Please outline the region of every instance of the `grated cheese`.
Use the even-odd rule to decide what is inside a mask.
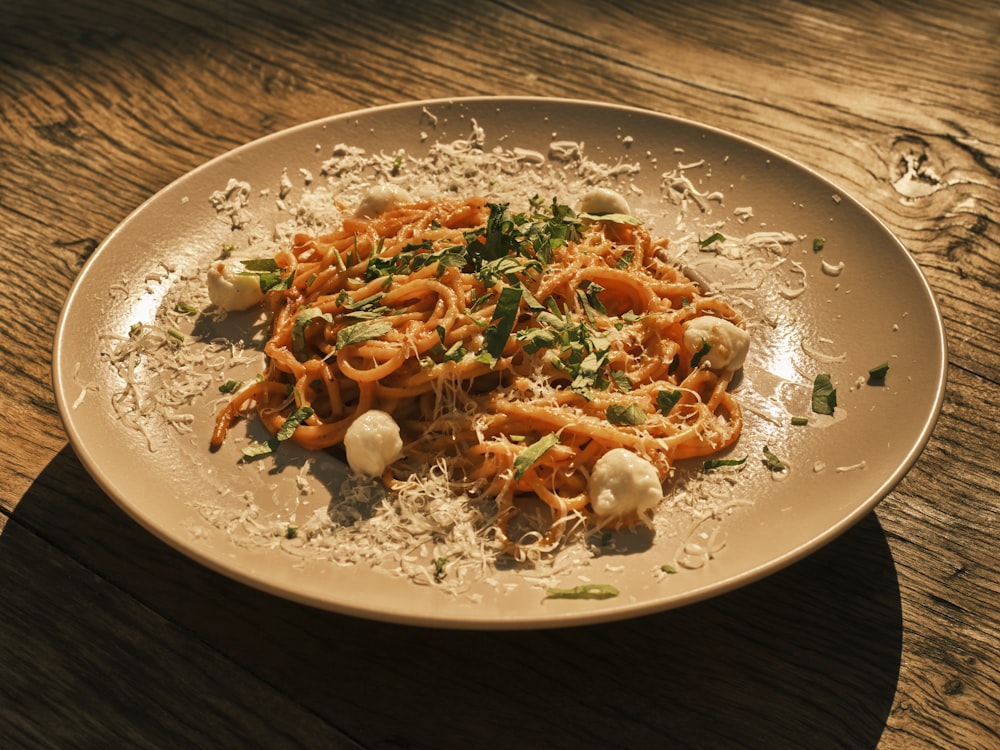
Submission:
[[[512,585],[496,577],[499,549],[494,505],[480,497],[481,486],[471,484],[456,494],[443,459],[431,467],[415,467],[391,496],[375,481],[351,474],[335,490],[337,502],[310,511],[304,518],[265,511],[254,494],[222,492],[216,497],[191,501],[206,526],[223,530],[236,545],[281,550],[306,562],[323,561],[339,565],[368,565],[422,584],[465,595],[476,582],[506,590]],[[218,216],[243,233],[255,256],[270,254],[297,232],[319,233],[338,224],[375,189],[385,201],[405,194],[416,199],[487,192],[493,201],[519,202],[535,194],[557,195],[565,202],[642,190],[633,182],[641,166],[623,159],[607,165],[588,158],[583,143],[553,138],[546,153],[518,147],[487,146],[486,133],[473,119],[467,138],[429,144],[426,155],[373,152],[339,142],[322,163],[318,175],[300,168],[303,187],[295,188],[286,169],[280,174],[276,203],[284,219],[269,229],[255,224],[250,207],[251,185],[234,179],[208,197]],[[175,434],[189,434],[195,421],[213,418],[203,410],[212,388],[224,382],[233,368],[260,357],[253,342],[201,339],[191,318],[173,310],[178,301],[188,302],[214,321],[225,320],[226,312],[212,307],[205,289],[204,268],[161,267],[147,277],[147,293],[160,300],[155,317],[135,331],[103,336],[102,351],[118,378],[109,400],[123,425],[144,435],[150,450],[158,450]],[[678,234],[663,251],[668,260],[705,279],[713,294],[725,294],[751,313],[760,305],[748,298],[732,297],[735,292],[768,292],[756,319],[777,329],[776,298],[793,299],[807,290],[805,269],[788,255],[799,238],[789,233],[768,231],[724,239],[711,254],[703,252],[687,223],[691,209],[706,216],[725,199],[721,192],[701,189],[693,172],[707,170],[705,160],[692,160],[660,175],[663,198],[677,209]],[[738,471],[705,475],[676,470],[675,483],[652,520],[657,534],[677,539],[676,565],[684,569],[702,568],[725,547],[724,519],[753,502],[736,492]],[[603,553],[600,547],[578,534],[577,541],[521,560],[531,572],[522,578],[528,585],[551,586],[570,571],[575,575]],[[457,408],[467,408],[457,383],[440,383],[436,403],[442,417]],[[307,460],[294,478],[296,490],[303,497],[313,493],[311,465]],[[555,398],[555,391],[540,378],[511,385]],[[750,406],[746,410],[778,425],[782,423],[765,409]],[[753,217],[750,206],[732,210],[739,224]],[[125,284],[112,284],[109,293],[123,298],[131,292]],[[425,108],[422,119],[434,129],[438,117]],[[205,525],[193,525],[192,535],[204,538]],[[816,358],[825,356],[802,343],[802,348]],[[78,404],[93,387],[84,383]],[[569,516],[566,525],[581,524],[580,518]]]

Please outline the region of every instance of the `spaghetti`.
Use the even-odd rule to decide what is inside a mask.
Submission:
[[[625,449],[650,463],[661,483],[668,479],[675,460],[718,452],[736,441],[743,425],[739,407],[728,390],[732,370],[711,366],[711,345],[702,339],[693,347],[684,330],[696,319],[722,320],[743,329],[743,318],[724,302],[707,294],[662,258],[667,240],[656,240],[630,216],[577,214],[554,199],[549,206],[534,198],[527,213],[512,213],[507,205],[471,199],[416,201],[395,205],[374,218],[347,218],[335,232],[318,236],[296,234],[290,246],[248,272],[257,274],[272,316],[263,377],[239,391],[218,415],[211,444],[221,446],[233,421],[254,407],[267,428],[309,449],[340,451],[350,425],[371,409],[387,413],[399,425],[404,455],[382,474],[390,490],[411,471],[444,462],[454,487],[496,499],[502,539],[512,545],[556,542],[570,518],[583,519],[590,527],[627,526],[649,521],[640,511],[601,518],[591,501],[588,485],[597,460],[615,448]],[[552,510],[548,527],[523,538],[512,523],[524,497],[537,497]]]

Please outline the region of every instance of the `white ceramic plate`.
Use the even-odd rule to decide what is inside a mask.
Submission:
[[[597,103],[520,98],[477,98],[408,103],[335,116],[266,137],[213,160],[166,187],[129,216],[93,254],[66,301],[54,344],[54,378],[57,400],[73,447],[89,472],[121,507],[164,541],[218,572],[280,596],[339,612],[395,622],[458,628],[519,628],[560,626],[614,620],[679,606],[746,585],[812,552],[865,516],[908,470],[929,438],[943,395],[946,355],[941,321],[930,288],[906,250],[868,210],[807,168],[743,138],[663,114]],[[236,448],[209,454],[207,440],[218,395],[214,384],[179,412],[188,415],[190,433],[161,424],[147,436],[125,426],[111,406],[123,383],[105,355],[111,336],[126,336],[134,322],[149,322],[186,269],[205,267],[226,241],[241,245],[289,216],[278,206],[283,172],[290,202],[321,181],[322,164],[339,144],[423,159],[433,145],[467,138],[479,126],[487,149],[526,149],[550,158],[553,142],[576,141],[594,163],[629,166],[618,182],[633,206],[680,246],[716,231],[739,237],[762,231],[784,231],[797,236],[781,269],[785,294],[735,293],[760,306],[753,347],[740,387],[748,394],[747,428],[734,455],[750,457],[733,484],[738,506],[700,524],[676,510],[678,533],[663,532],[645,547],[605,556],[537,583],[521,572],[504,571],[474,587],[474,598],[455,597],[363,565],[345,566],[314,560],[305,563],[281,548],[236,545],[198,510],[251,493],[264,513],[280,519],[329,501],[343,469],[323,457],[311,465],[311,494],[301,495],[302,456],[288,459],[282,467],[238,466]],[[787,422],[790,413],[808,413],[806,381],[818,372],[830,373],[838,389],[838,415],[793,428]],[[208,200],[232,178],[247,182],[251,222],[236,230],[227,212]],[[588,581],[615,585],[620,595],[604,600],[546,599],[546,585],[569,587]],[[784,481],[776,481],[760,459],[765,444],[792,468]],[[251,318],[235,316],[213,333],[244,336]],[[709,546],[713,555],[691,568],[677,565],[687,551]],[[886,360],[891,367],[884,385],[864,383],[867,370]],[[583,174],[566,151],[545,168]],[[811,247],[816,236],[826,238],[822,251]],[[694,260],[714,260],[713,254],[694,253]],[[677,574],[662,573],[663,564],[675,566]],[[805,279],[805,292],[793,291]]]

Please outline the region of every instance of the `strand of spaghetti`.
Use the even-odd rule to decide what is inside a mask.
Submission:
[[[210,443],[213,448],[217,448],[222,445],[232,423],[243,410],[245,406],[253,402],[263,403],[267,401],[269,396],[277,396],[284,398],[287,393],[287,387],[281,383],[270,381],[258,381],[237,392],[234,396],[217,415]]]

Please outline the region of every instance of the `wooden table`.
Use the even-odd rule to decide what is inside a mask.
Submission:
[[[1000,748],[1000,584],[996,423],[1000,420],[1000,51],[1000,7],[985,0],[825,3],[793,2],[485,2],[304,2],[15,0],[0,13],[0,221],[5,259],[0,302],[5,381],[0,396],[4,441],[0,470],[0,747],[373,747],[693,747]],[[925,273],[940,302],[950,350],[947,396],[935,432],[918,462],[875,512],[818,553],[750,587],[699,604],[630,621],[562,630],[507,632],[438,631],[356,620],[274,598],[221,577],[184,558],[129,520],[89,477],[70,448],[52,397],[50,374],[52,335],[63,300],[88,256],[130,211],[170,181],[231,147],[298,123],[382,103],[471,94],[559,96],[618,102],[676,114],[740,133],[799,159],[859,198],[899,236]]]

